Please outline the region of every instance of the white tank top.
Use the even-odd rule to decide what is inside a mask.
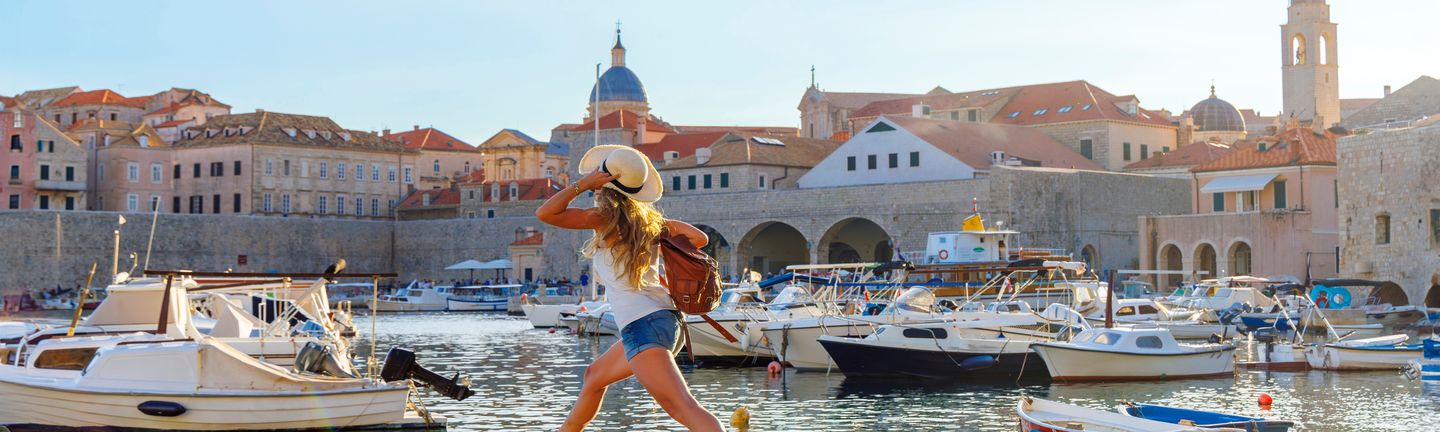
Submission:
[[[660,258],[657,250],[655,261],[648,266],[641,278],[641,287],[637,289],[629,284],[628,278],[621,277],[621,271],[615,267],[610,247],[596,247],[592,264],[597,282],[605,286],[607,298],[614,314],[618,328],[623,329],[630,323],[653,312],[661,310],[676,310],[668,291],[660,282]]]

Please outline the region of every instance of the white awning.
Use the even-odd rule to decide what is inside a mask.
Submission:
[[[1222,193],[1263,190],[1265,186],[1275,178],[1278,174],[1264,174],[1260,175],[1249,175],[1241,176],[1221,177],[1213,179],[1200,189],[1200,193]]]

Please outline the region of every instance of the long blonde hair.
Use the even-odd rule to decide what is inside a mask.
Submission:
[[[595,234],[584,246],[583,251],[586,257],[593,257],[595,251],[602,241],[613,238],[614,242],[608,246],[611,250],[612,265],[620,271],[631,287],[639,288],[642,282],[643,274],[654,261],[658,252],[654,245],[663,228],[664,220],[663,214],[651,203],[637,201],[618,191],[608,188],[601,188],[596,195],[596,207],[604,217],[604,223],[595,229]]]

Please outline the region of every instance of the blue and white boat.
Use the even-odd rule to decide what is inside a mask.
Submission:
[[[1334,370],[1397,370],[1408,365],[1411,360],[1421,357],[1422,348],[1421,344],[1407,344],[1408,335],[1391,335],[1377,337],[1342,341],[1310,346],[1306,347],[1305,356],[1313,369]]]
[[[509,295],[513,292],[517,292],[523,287],[519,285],[479,285],[477,286],[463,286],[448,289],[447,306],[448,311],[507,311]]]
[[[1116,409],[1123,415],[1161,422],[1207,428],[1224,428],[1258,432],[1287,432],[1294,426],[1293,422],[1191,409],[1149,404],[1126,403]]]
[[[1403,371],[1407,377],[1413,380],[1420,380],[1423,384],[1440,385],[1440,339],[1434,336],[1423,340],[1422,357],[1411,360]]]

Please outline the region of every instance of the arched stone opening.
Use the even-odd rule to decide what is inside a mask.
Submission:
[[[1194,263],[1193,268],[1198,272],[1205,272],[1196,279],[1209,279],[1218,277],[1216,251],[1214,247],[1207,243],[1203,243],[1197,247],[1194,256]]]
[[[1099,261],[1099,256],[1098,251],[1093,245],[1086,245],[1081,248],[1079,259],[1087,265],[1087,268],[1099,271],[1096,266]]]
[[[1239,240],[1230,247],[1227,254],[1228,258],[1229,276],[1252,275],[1253,270],[1252,261],[1252,251],[1249,244]]]
[[[828,263],[844,263],[886,261],[892,257],[893,244],[889,234],[875,222],[862,218],[848,218],[835,223],[821,236],[816,255]]]
[[[1440,308],[1440,275],[1436,275],[1431,277],[1431,285],[1424,298],[1424,306],[1428,308]]]
[[[1400,285],[1393,282],[1386,281],[1375,287],[1371,294],[1370,304],[1410,305],[1408,296]]]
[[[781,222],[766,222],[752,228],[741,240],[738,250],[739,267],[759,272],[763,275],[768,275],[781,272],[786,266],[809,263],[809,242],[799,230],[792,226]]]
[[[736,269],[733,268],[733,247],[725,237],[715,229],[707,225],[699,224],[695,226],[706,234],[709,240],[708,244],[701,250],[716,259],[720,267],[721,276],[727,277],[736,273]]]
[[[1161,250],[1158,261],[1158,270],[1177,271],[1183,270],[1183,257],[1179,248],[1173,244],[1165,245]],[[1161,275],[1158,279],[1158,284],[1157,289],[1166,289],[1177,287],[1185,278],[1180,275]]]
[[[1291,43],[1291,65],[1302,65],[1307,64],[1306,41],[1304,35],[1296,33],[1292,38]]]
[[[1331,60],[1329,57],[1330,38],[1328,34],[1322,33],[1319,40],[1318,52],[1319,64],[1324,65],[1330,64]]]

